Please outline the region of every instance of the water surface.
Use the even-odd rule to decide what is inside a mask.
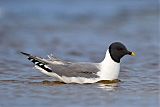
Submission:
[[[159,83],[159,73],[160,69],[159,64],[158,23],[158,1],[154,0],[124,0],[120,1],[114,0],[89,0],[85,1],[75,0],[62,1],[56,0],[53,1],[49,0],[36,0],[32,1],[30,0],[26,1],[18,0],[11,1],[7,0],[2,0],[0,3],[0,107],[27,107],[31,106],[36,107],[80,107],[84,106],[91,107],[115,107],[119,106],[126,107],[158,107]],[[58,84],[48,83],[45,81],[53,81],[54,79],[43,74],[33,69],[33,65],[18,52],[23,51],[28,52],[45,58],[52,53],[56,56],[69,61],[85,61],[100,62],[104,57],[105,52],[110,43],[115,41],[122,41],[131,50],[137,53],[136,57],[124,57],[121,64],[121,70],[119,78],[122,82],[115,84],[86,84],[82,85],[76,84]]]

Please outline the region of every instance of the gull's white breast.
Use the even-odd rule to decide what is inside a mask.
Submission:
[[[98,72],[98,76],[100,76],[100,80],[111,80],[118,79],[118,77],[120,69],[120,63],[118,63],[112,60],[111,56],[110,55],[108,50],[107,49],[106,55],[104,59],[100,64],[100,72]]]

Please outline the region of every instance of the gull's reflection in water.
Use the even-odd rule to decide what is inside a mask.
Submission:
[[[107,80],[101,80],[103,81],[98,81],[97,84],[98,84],[98,88],[100,88],[108,91],[112,91],[116,90],[120,81],[121,80],[111,80],[113,81]]]
[[[115,80],[111,81],[105,80],[101,80],[103,81],[99,81],[95,84],[98,84],[98,88],[104,89],[108,91],[112,91],[116,89],[118,86],[118,82],[119,84],[120,80]],[[41,82],[29,82],[30,84],[35,85],[52,86],[62,86],[66,84],[66,83],[61,82],[57,81],[51,81],[45,80]],[[73,83],[71,84],[75,84],[77,83]],[[84,85],[88,85],[90,84],[86,84]]]
[[[41,82],[29,82],[29,84],[36,85],[50,86],[60,86],[65,84],[67,84],[62,82],[56,81],[51,81],[45,80]]]

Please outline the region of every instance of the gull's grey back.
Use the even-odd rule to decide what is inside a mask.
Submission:
[[[94,78],[98,78],[98,75],[96,75],[98,71],[100,71],[99,67],[98,67],[99,65],[95,63],[90,63],[84,62],[78,63],[74,63],[61,60],[54,57],[48,57],[51,59],[45,59],[35,56],[31,55],[27,53],[21,52],[22,54],[27,56],[29,60],[35,64],[37,66],[38,66],[44,70],[49,73],[55,73],[60,76],[73,77],[77,77]]]
[[[52,70],[52,72],[54,72],[60,76],[73,77],[78,77],[93,78],[97,78],[98,76],[96,75],[99,70],[98,66],[96,64],[92,63],[70,63],[62,65],[52,64],[48,65]]]

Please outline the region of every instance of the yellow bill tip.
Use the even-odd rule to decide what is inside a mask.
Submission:
[[[132,52],[131,51],[131,56],[136,56],[136,53]]]

